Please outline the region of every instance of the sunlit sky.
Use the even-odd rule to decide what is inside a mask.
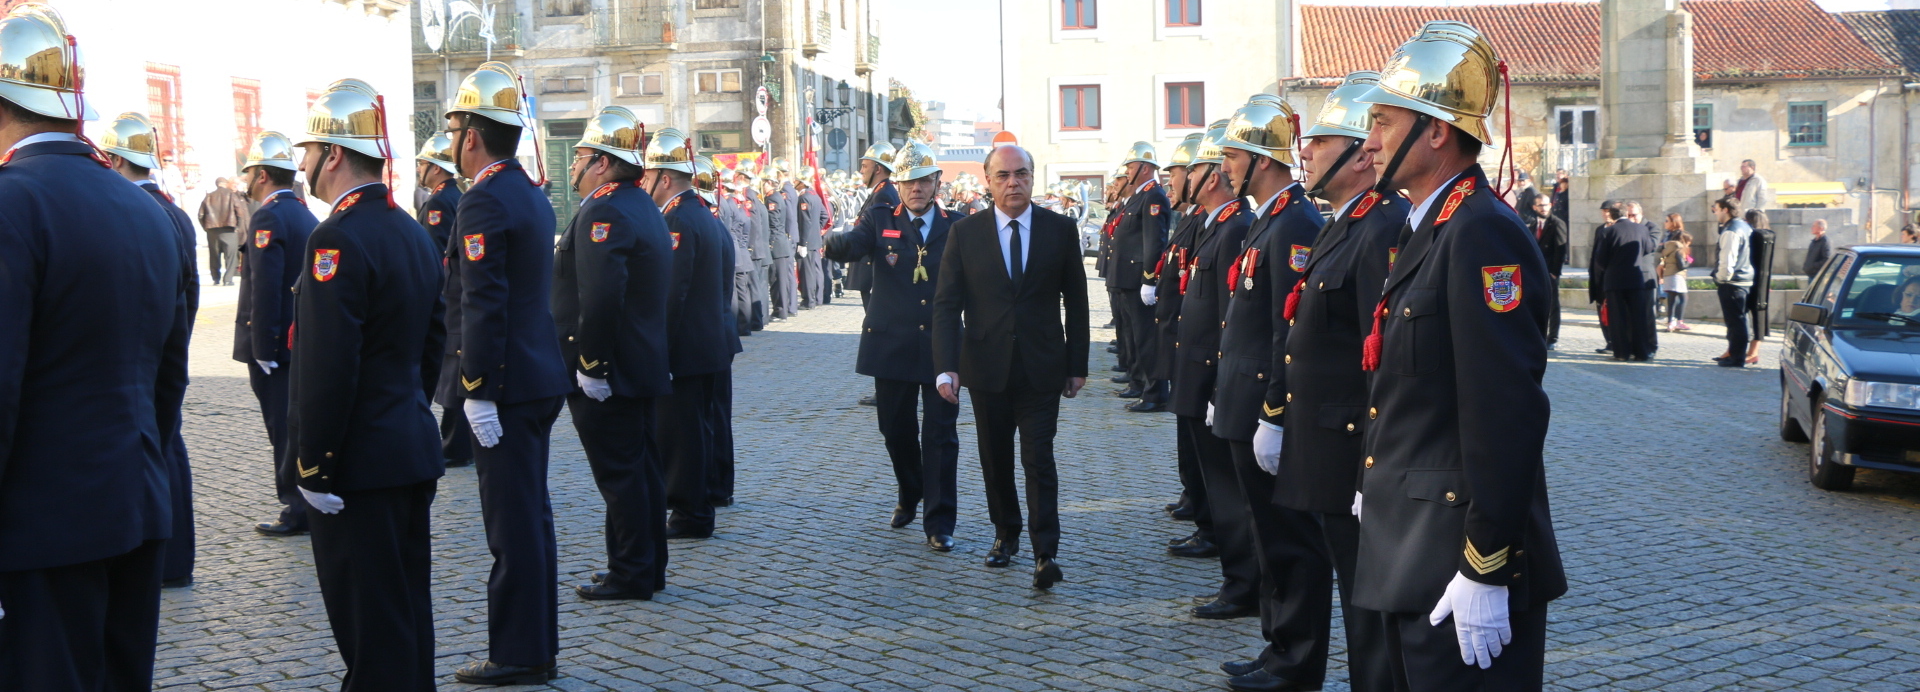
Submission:
[[[980,119],[998,120],[999,81],[997,56],[999,0],[892,0],[883,34],[883,61],[896,77],[912,87],[919,99],[944,101],[964,119],[970,112]],[[1335,4],[1401,6],[1411,5],[1432,6],[1483,4],[1519,4],[1518,0],[1455,2],[1444,0],[1354,0]],[[1816,0],[1821,7],[1833,12],[1886,9],[1886,0]],[[1004,0],[1008,2],[1041,2],[1049,0]]]

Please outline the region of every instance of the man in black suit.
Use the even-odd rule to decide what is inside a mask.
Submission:
[[[933,312],[933,361],[940,374],[935,383],[944,399],[957,405],[963,383],[973,391],[983,472],[996,539],[985,564],[1005,568],[1018,549],[1022,518],[1014,474],[1014,438],[1019,433],[1035,557],[1035,588],[1048,588],[1063,578],[1055,559],[1060,535],[1054,445],[1061,396],[1074,397],[1085,386],[1089,338],[1086,282],[1078,235],[1072,220],[1031,204],[1034,163],[1030,154],[1015,145],[994,148],[986,162],[987,179],[994,198],[995,212],[975,214],[953,225],[941,265]]]
[[[458,251],[451,237],[462,192],[457,180],[458,170],[451,157],[451,140],[446,134],[437,134],[424,143],[416,158],[417,185],[430,193],[416,210],[415,217],[427,230],[441,256],[443,279]],[[440,424],[443,457],[448,468],[470,466],[473,456],[466,421],[460,407],[445,407],[442,412]]]
[[[1604,200],[1601,205],[1600,210],[1603,216],[1603,222],[1597,226],[1591,236],[1588,265],[1589,281],[1588,291],[1590,303],[1595,304],[1599,316],[1604,344],[1596,353],[1613,353],[1618,343],[1617,333],[1621,326],[1619,320],[1614,318],[1607,304],[1601,265],[1604,261],[1603,255],[1609,255],[1615,242],[1615,220],[1624,215],[1624,211],[1615,200]]]
[[[437,377],[444,349],[439,252],[422,226],[395,205],[381,175],[391,151],[373,88],[349,78],[335,83],[316,101],[308,121],[349,123],[349,131],[308,132],[302,144],[304,174],[315,197],[334,201],[331,214],[315,228],[298,260],[304,272],[298,288],[294,355],[290,366],[292,409],[289,432],[295,482],[308,503],[315,568],[334,637],[346,667],[344,689],[431,690],[434,686],[434,634],[431,596],[430,506],[444,469],[439,436],[426,396],[426,382]]]
[[[1533,199],[1533,217],[1525,219],[1547,264],[1552,286],[1546,297],[1550,303],[1547,337],[1547,346],[1549,350],[1555,349],[1560,325],[1559,278],[1567,261],[1569,239],[1566,225],[1560,218],[1551,213],[1551,198],[1546,195],[1536,195]]]
[[[897,485],[897,499],[891,518],[892,528],[903,528],[914,520],[917,507],[924,503],[926,543],[935,551],[951,551],[957,509],[958,405],[940,397],[936,388],[931,335],[932,307],[949,230],[959,216],[935,205],[941,172],[932,148],[913,141],[897,152],[897,184],[906,199],[897,207],[873,206],[852,229],[827,236],[827,258],[846,263],[873,258],[873,281],[855,371],[874,378],[876,412]]]
[[[1112,295],[1117,337],[1126,360],[1130,382],[1120,396],[1124,398],[1139,397],[1140,401],[1126,406],[1129,411],[1150,412],[1164,410],[1166,401],[1165,383],[1152,378],[1152,369],[1157,359],[1153,309],[1143,298],[1142,287],[1150,287],[1157,279],[1154,269],[1167,241],[1172,217],[1172,207],[1160,185],[1155,151],[1148,142],[1135,142],[1124,165],[1126,176],[1122,189],[1129,195],[1112,232],[1107,284]]]
[[[1603,211],[1610,223],[1606,247],[1596,247],[1591,272],[1603,288],[1613,339],[1613,358],[1618,361],[1644,361],[1649,359],[1655,348],[1653,325],[1653,290],[1656,280],[1652,265],[1656,257],[1657,246],[1648,227],[1622,216],[1622,208],[1617,206]]]

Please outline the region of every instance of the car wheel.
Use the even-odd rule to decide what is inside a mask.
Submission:
[[[1812,402],[1811,411],[1812,429],[1808,472],[1810,484],[1823,490],[1840,491],[1849,489],[1855,474],[1855,468],[1835,463],[1833,445],[1828,435],[1824,416],[1821,410],[1822,400],[1816,399]]]
[[[1804,443],[1809,441],[1809,437],[1798,421],[1793,417],[1791,408],[1792,394],[1787,384],[1787,380],[1784,373],[1781,378],[1781,387],[1779,433],[1782,440],[1789,442]]]

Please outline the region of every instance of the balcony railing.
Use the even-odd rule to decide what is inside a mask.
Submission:
[[[596,45],[604,47],[656,48],[669,46],[676,43],[675,28],[671,20],[670,8],[663,6],[639,5],[635,6],[624,6],[594,11],[591,16]]]
[[[528,30],[524,19],[514,11],[512,4],[502,4],[495,7],[490,18],[470,13],[443,16],[438,36],[429,36],[420,20],[421,4],[413,4],[412,39],[414,53],[436,55],[470,53],[517,54],[522,51]]]

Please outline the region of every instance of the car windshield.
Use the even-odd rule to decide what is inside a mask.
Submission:
[[[1862,258],[1841,302],[1833,323],[1834,327],[1873,328],[1920,331],[1920,257]]]

